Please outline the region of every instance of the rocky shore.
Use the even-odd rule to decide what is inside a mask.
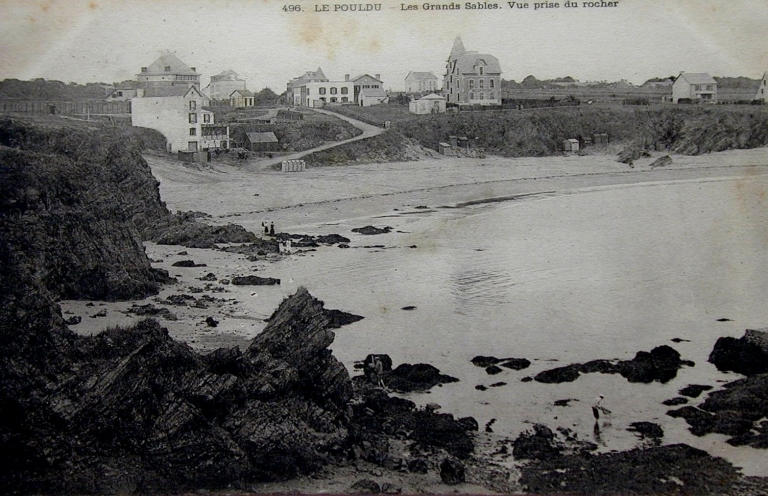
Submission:
[[[412,481],[429,481],[428,487],[550,494],[760,494],[768,488],[765,479],[744,477],[732,463],[685,444],[664,444],[664,429],[650,418],[630,424],[640,443],[630,450],[607,452],[590,440],[582,439],[555,416],[550,425],[538,424],[514,439],[493,434],[494,418],[482,427],[475,418],[454,416],[432,402],[420,408],[411,396],[454,386],[477,387],[426,363],[399,363],[375,350],[360,363],[363,374],[353,377],[330,350],[335,330],[364,317],[330,308],[301,288],[281,302],[260,333],[246,344],[202,353],[170,337],[164,326],[175,322],[177,309],[219,307],[227,299],[194,290],[127,307],[130,314],[155,317],[88,336],[75,335],[67,326],[76,325],[79,315],[64,319],[56,302],[59,298],[121,300],[150,296],[172,281],[171,274],[153,268],[141,242],[238,253],[251,261],[271,261],[288,240],[300,251],[322,245],[346,246],[351,240],[339,235],[280,234],[265,240],[237,225],[212,226],[200,212],[170,213],[160,199],[158,185],[140,154],[143,143],[80,131],[53,132],[17,121],[6,121],[0,147],[0,262],[7,270],[0,280],[0,457],[0,486],[12,494],[163,493],[210,489],[251,490],[271,481],[284,484],[303,477],[332,478],[345,473],[340,492],[414,492],[423,486]],[[717,341],[710,359],[718,368],[747,375],[720,388],[696,383],[679,390],[684,401],[701,402],[670,411],[671,416],[685,418],[693,434],[726,433],[730,444],[766,448],[766,348],[758,331]],[[552,384],[574,381],[584,373],[618,374],[631,383],[667,383],[692,363],[664,344],[629,360],[592,360],[531,374],[536,382]],[[217,276],[196,257],[179,251],[179,270],[200,270],[194,277],[212,290],[229,284],[280,287],[286,280],[245,272]],[[535,358],[477,356],[471,361],[485,377],[529,368]],[[393,228],[365,226],[358,235],[385,235]],[[203,325],[213,329],[220,323],[210,315]],[[424,305],[401,307],[419,314]],[[371,374],[374,355],[382,369]],[[554,406],[570,406],[566,398]]]

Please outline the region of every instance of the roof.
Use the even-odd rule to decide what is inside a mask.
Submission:
[[[185,96],[188,92],[193,90],[202,96],[199,90],[195,86],[177,85],[171,86],[155,86],[146,88],[144,92],[144,97],[164,97]]]
[[[406,75],[405,79],[408,79],[411,75],[414,79],[418,80],[435,79],[439,79],[431,72],[423,72],[411,71]]]
[[[681,72],[677,79],[681,78],[685,81],[690,84],[716,84],[716,82],[709,74],[705,73],[689,73]]]
[[[308,71],[301,75],[292,79],[289,84],[294,86],[298,86],[304,83],[312,81],[328,81],[328,79],[325,75],[320,66],[314,71]]]
[[[172,74],[193,75],[197,75],[199,74],[173,54],[169,52],[162,55],[147,67],[147,71],[140,74]],[[170,67],[170,71],[165,71],[166,67]]]
[[[350,80],[354,82],[367,76],[368,77],[377,81],[382,82],[384,82],[382,80],[371,75],[366,73],[367,74],[362,74],[355,77]]]
[[[381,88],[363,88],[360,92],[360,96],[373,97],[386,97],[387,95],[386,91]]]
[[[445,97],[438,95],[434,93],[431,93],[431,94],[424,96],[418,100],[445,100]]]
[[[278,141],[277,137],[275,136],[274,132],[248,132],[246,133],[248,140],[252,143],[277,143]]]
[[[449,56],[449,60],[452,60],[466,53],[466,50],[460,37],[458,35],[454,41],[452,49]]]
[[[477,62],[481,61],[485,63],[485,73],[501,73],[500,65],[498,59],[494,56],[489,54],[479,53],[472,51],[471,52],[467,52],[459,56],[456,61],[459,74],[476,73],[475,66]]]
[[[230,69],[231,70],[225,70],[218,74],[211,77],[211,81],[223,81],[227,80],[234,81],[239,81],[240,79],[238,74],[234,71]]]
[[[239,93],[240,95],[241,96],[246,97],[250,97],[254,96],[254,93],[249,90],[245,89],[237,89],[233,91],[232,91],[229,96],[232,97],[235,93]]]

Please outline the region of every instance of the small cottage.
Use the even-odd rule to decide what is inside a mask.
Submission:
[[[274,132],[247,132],[244,148],[254,152],[260,152],[275,151],[279,150],[279,142]]]

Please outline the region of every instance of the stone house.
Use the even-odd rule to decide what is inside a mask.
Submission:
[[[229,101],[231,106],[237,108],[241,108],[250,107],[254,106],[255,99],[254,94],[250,91],[246,89],[236,89],[230,93],[229,97]]]
[[[456,37],[446,64],[446,71],[443,82],[445,95],[448,104],[465,105],[477,105],[490,106],[501,105],[501,69],[498,59],[493,55],[466,50],[460,38]]]

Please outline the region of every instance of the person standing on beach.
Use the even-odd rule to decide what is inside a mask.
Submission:
[[[269,230],[269,234],[273,236],[275,235],[275,233],[274,222],[271,222],[270,225]]]
[[[269,234],[269,231],[268,226],[266,222],[262,222],[262,226],[264,229],[264,234]]]

